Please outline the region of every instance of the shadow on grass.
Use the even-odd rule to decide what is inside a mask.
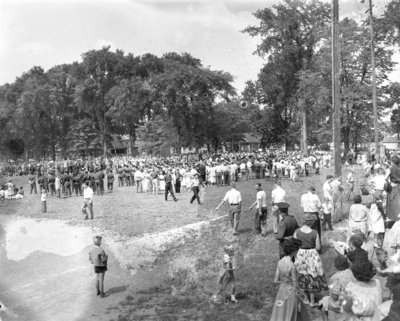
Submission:
[[[114,287],[109,289],[106,293],[107,296],[118,293],[126,291],[126,290],[129,286],[128,285],[124,285],[122,286]]]

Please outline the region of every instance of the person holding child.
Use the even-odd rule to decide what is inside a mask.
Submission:
[[[89,255],[89,260],[94,266],[94,273],[96,274],[95,287],[96,285],[97,296],[105,297],[104,288],[104,281],[105,273],[107,270],[107,265],[108,257],[104,250],[101,246],[102,236],[95,236],[93,239],[94,247],[90,250]]]

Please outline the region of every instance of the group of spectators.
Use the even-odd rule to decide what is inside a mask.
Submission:
[[[380,320],[391,321],[400,320],[400,241],[400,207],[398,201],[400,197],[398,187],[400,183],[400,159],[396,155],[391,158],[391,163],[370,163],[367,159],[357,166],[351,166],[346,180],[328,175],[322,189],[324,199],[322,204],[312,188],[300,198],[304,212],[301,228],[293,216],[289,215],[287,203],[278,203],[280,223],[275,236],[280,242],[281,257],[277,267],[275,282],[280,284],[274,304],[271,321],[292,320],[311,320],[307,306],[319,309],[324,320],[376,321]],[[322,241],[319,222],[328,212],[336,223],[343,219],[342,197],[353,202],[350,208],[348,222],[344,223],[345,241],[329,241],[338,253],[333,262],[337,272],[332,275],[329,280],[326,278],[321,258]]]

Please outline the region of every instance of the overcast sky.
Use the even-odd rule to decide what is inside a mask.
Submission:
[[[228,71],[235,76],[235,86],[239,91],[243,90],[245,81],[255,79],[263,63],[262,59],[253,54],[259,39],[254,39],[240,32],[247,26],[258,24],[253,14],[257,9],[272,5],[280,0],[119,0],[43,0],[0,0],[0,84],[13,81],[24,72],[37,64],[46,70],[57,64],[68,63],[81,60],[81,54],[91,49],[98,49],[106,45],[139,55],[149,52],[158,55],[171,51],[188,52],[213,69]],[[341,16],[351,16],[357,18],[364,16],[368,4],[361,4],[361,0],[339,0]],[[388,0],[374,0],[376,13],[382,12]],[[400,80],[399,68],[391,77]]]

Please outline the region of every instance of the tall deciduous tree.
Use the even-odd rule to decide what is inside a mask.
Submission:
[[[113,129],[113,119],[111,111],[112,105],[107,103],[106,96],[111,89],[116,86],[124,70],[124,53],[118,49],[115,53],[110,51],[110,47],[104,47],[100,50],[92,50],[83,54],[82,69],[83,73],[79,83],[76,87],[75,94],[75,102],[80,109],[80,112],[84,113],[91,118],[100,136],[103,147],[103,154],[107,154],[107,145],[110,140]]]
[[[299,112],[306,115],[307,102],[300,107],[296,92],[299,85],[299,71],[309,69],[317,46],[326,34],[326,28],[330,15],[329,5],[317,0],[308,1],[292,0],[285,0],[284,2],[258,11],[253,15],[261,22],[258,26],[249,26],[243,31],[254,37],[261,37],[261,42],[257,48],[256,53],[263,57],[267,57],[268,61],[260,71],[257,82],[259,104],[263,104],[266,110],[262,112],[272,118],[270,123],[275,125],[274,135],[287,145],[295,142],[291,139],[298,135],[292,135],[294,122]],[[266,129],[260,128],[264,140],[271,136]],[[306,117],[303,117],[303,125],[306,126]],[[302,145],[307,146],[306,141]]]

